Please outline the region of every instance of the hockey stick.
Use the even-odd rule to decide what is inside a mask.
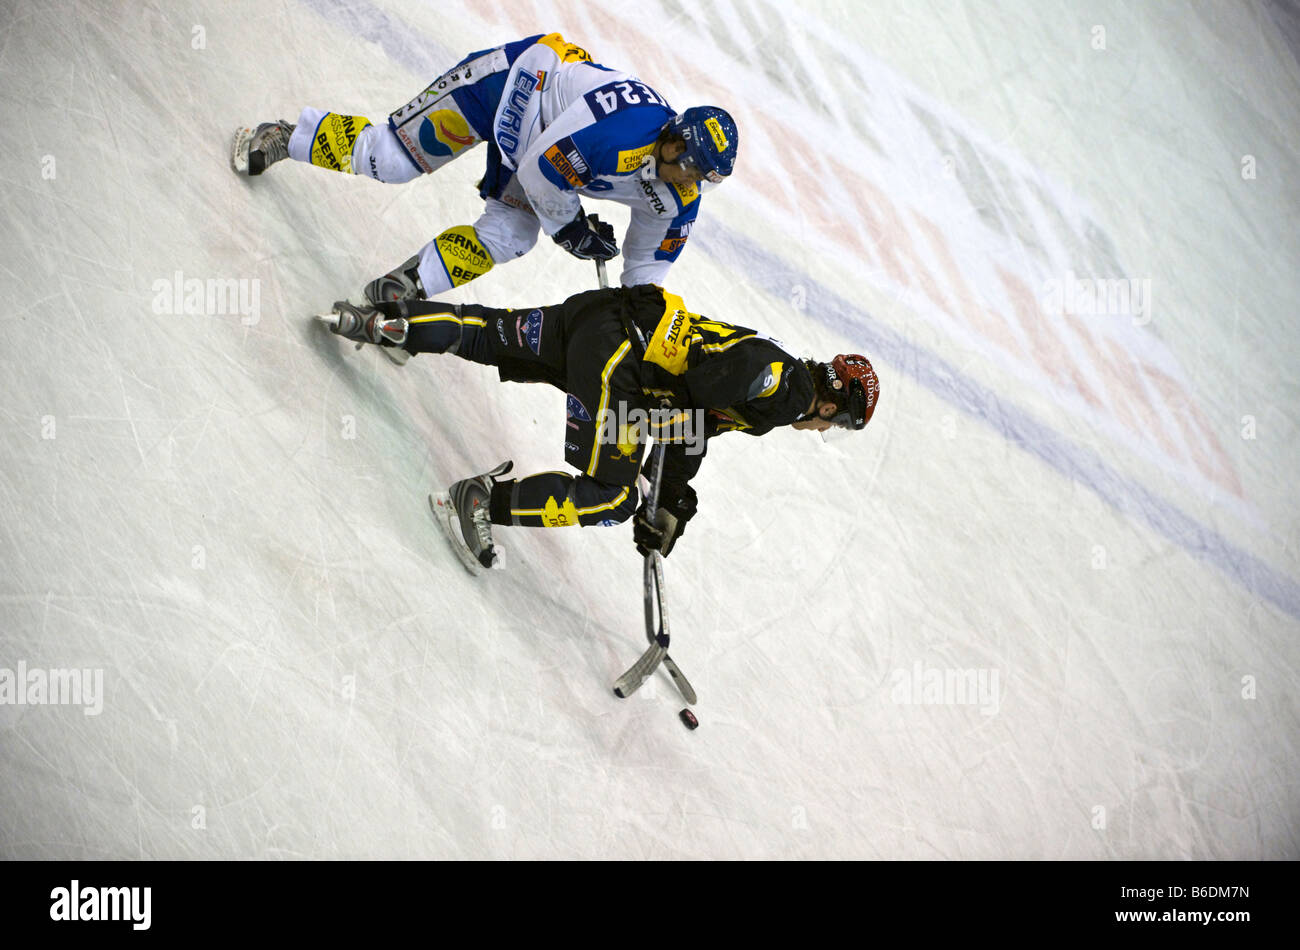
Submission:
[[[626,698],[638,689],[666,657],[670,639],[666,616],[664,612],[662,558],[659,551],[653,550],[644,558],[644,604],[647,636],[651,643],[644,654],[614,683],[614,694],[620,698]],[[652,487],[646,501],[646,518],[653,523],[662,474],[664,445],[660,443],[654,450],[656,454]],[[659,615],[658,633],[655,632],[654,600],[658,601]]]
[[[667,651],[669,644],[666,609],[664,601],[662,555],[656,550],[645,558],[645,600],[646,636],[651,645],[646,654],[653,654],[658,646],[663,648],[661,661],[688,705],[698,702],[693,688]],[[647,517],[653,522],[658,502],[664,462],[665,444],[661,442],[656,445],[655,471],[651,493],[647,501]],[[652,576],[659,612],[659,629],[656,634],[650,594]],[[645,675],[650,675],[656,666],[652,662]],[[634,690],[642,684],[637,683],[630,688]]]
[[[688,704],[698,702],[695,691],[673,659],[667,653],[670,637],[664,601],[662,555],[657,549],[645,557],[643,575],[646,635],[650,645],[646,651],[614,684],[615,695],[623,699],[636,691],[661,663],[669,673],[674,683]],[[653,522],[657,505],[664,461],[665,446],[661,441],[655,448],[654,474],[650,493],[647,499],[647,518]],[[608,286],[605,262],[599,259],[596,263],[599,285],[603,290]],[[657,601],[659,620],[657,633],[654,615],[654,608]]]

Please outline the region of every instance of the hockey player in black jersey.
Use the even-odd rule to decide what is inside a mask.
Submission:
[[[654,548],[667,555],[697,510],[697,495],[689,483],[700,467],[709,439],[729,430],[762,435],[783,424],[806,430],[863,429],[875,410],[880,385],[869,361],[860,355],[839,355],[826,364],[794,357],[780,342],[753,330],[720,322],[687,310],[682,299],[652,284],[587,291],[554,306],[511,309],[410,300],[359,308],[341,301],[325,319],[333,332],[354,341],[404,349],[410,354],[441,353],[496,367],[502,381],[549,383],[567,394],[565,458],[580,474],[549,472],[508,479],[511,463],[456,483],[434,499],[435,511],[457,528],[452,541],[463,541],[462,557],[470,568],[493,566],[498,557],[491,534],[494,524],[545,527],[618,524],[635,515],[634,536],[642,555]],[[667,442],[657,515],[651,524],[638,504],[637,479],[650,435]]]

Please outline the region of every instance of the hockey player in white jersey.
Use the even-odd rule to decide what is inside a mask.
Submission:
[[[435,171],[483,141],[488,142],[486,171],[479,187],[486,208],[475,224],[446,228],[408,260],[363,288],[369,303],[436,296],[479,277],[496,265],[522,256],[534,246],[541,230],[575,257],[606,261],[620,252],[610,225],[587,218],[579,196],[613,200],[632,207],[631,220],[623,242],[622,285],[662,284],[686,242],[699,211],[702,192],[732,173],[739,143],[735,123],[723,109],[704,105],[677,114],[655,90],[631,75],[594,63],[586,51],[553,32],[471,54],[377,127],[366,118],[304,108],[296,125],[281,121],[235,132],[231,165],[238,174],[258,175],[284,158],[397,184]]]

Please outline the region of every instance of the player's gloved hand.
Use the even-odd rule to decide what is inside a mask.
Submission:
[[[634,514],[633,534],[638,552],[643,556],[647,556],[656,549],[665,557],[670,553],[678,537],[684,534],[686,523],[695,515],[697,504],[695,492],[688,484],[673,485],[666,484],[661,486],[660,499],[653,522],[648,519],[646,505],[644,501]]]
[[[618,255],[618,246],[614,236],[613,226],[600,220],[594,215],[588,217],[580,207],[576,217],[553,235],[553,240],[572,255],[583,260],[608,260]]]

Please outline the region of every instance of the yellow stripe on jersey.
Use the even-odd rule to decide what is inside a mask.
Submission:
[[[607,503],[600,505],[577,510],[580,515],[587,515],[614,509],[621,505],[628,495],[629,489],[625,487],[614,499]]]
[[[609,381],[618,364],[631,348],[631,340],[625,340],[618,348],[606,363],[601,378],[601,393],[600,400],[594,421],[597,425],[601,425],[608,407],[609,395]],[[585,474],[593,477],[597,467],[600,444],[599,434],[593,441],[591,459]]]
[[[421,324],[435,322],[444,322],[448,321],[481,328],[485,327],[486,323],[482,318],[472,317],[460,317],[453,313],[442,313],[409,318],[408,323],[413,324]]]

